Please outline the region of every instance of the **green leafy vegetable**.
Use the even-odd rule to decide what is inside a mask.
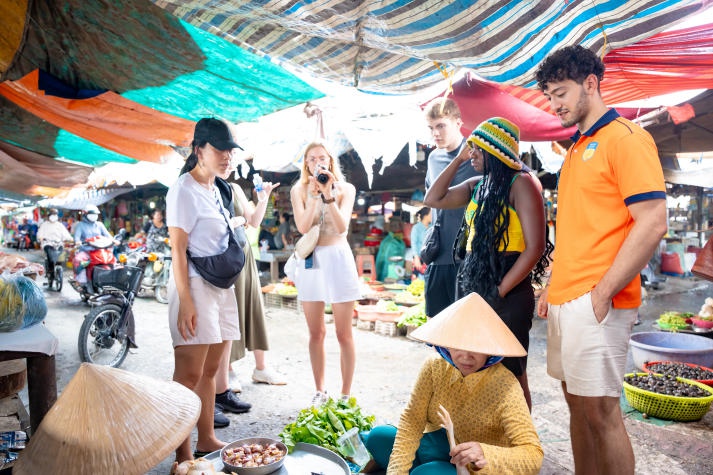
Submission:
[[[397,321],[397,326],[401,327],[405,325],[409,325],[420,326],[427,322],[427,317],[425,311],[425,301],[407,309],[403,316]]]
[[[364,415],[356,402],[356,398],[352,397],[347,401],[328,399],[322,406],[306,408],[300,411],[295,422],[287,425],[279,435],[291,454],[297,442],[303,442],[318,445],[328,449],[342,456],[337,447],[337,440],[340,436],[353,427],[358,427],[360,432],[370,430],[376,418],[372,415]]]

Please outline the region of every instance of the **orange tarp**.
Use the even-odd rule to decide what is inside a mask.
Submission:
[[[3,33],[0,37],[0,78],[9,69],[15,56],[23,41],[26,23],[28,4],[27,0],[4,0],[0,2],[0,16],[3,20]]]
[[[54,125],[103,147],[134,159],[162,163],[165,157],[176,153],[169,145],[185,147],[190,146],[194,126],[193,122],[160,112],[124,98],[114,92],[106,92],[92,98],[80,99],[68,99],[47,95],[38,88],[39,71],[35,70],[19,80],[0,83],[0,93],[12,102]]]

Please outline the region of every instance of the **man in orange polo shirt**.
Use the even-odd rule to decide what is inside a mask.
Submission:
[[[578,130],[560,171],[555,251],[550,283],[538,302],[538,316],[548,319],[548,343],[547,354],[548,374],[562,381],[565,398],[570,410],[570,431],[576,473],[634,474],[634,455],[623,421],[619,401],[630,336],[641,303],[639,273],[644,268],[667,229],[664,179],[655,144],[651,136],[639,126],[621,117],[603,102],[599,88],[604,72],[604,64],[594,53],[580,46],[571,46],[552,53],[537,69],[537,83],[565,128],[577,124]]]

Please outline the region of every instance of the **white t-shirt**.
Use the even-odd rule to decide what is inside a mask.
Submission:
[[[226,220],[229,216],[228,211],[223,207],[218,190],[214,185],[210,191],[199,184],[188,172],[178,177],[177,181],[169,188],[166,198],[166,220],[167,226],[180,228],[188,234],[188,250],[193,256],[202,257],[220,254],[228,248],[228,227]],[[199,276],[189,259],[188,263],[189,277]]]

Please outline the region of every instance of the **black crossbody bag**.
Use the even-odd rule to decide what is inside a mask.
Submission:
[[[245,261],[245,255],[243,250],[236,240],[233,232],[223,212],[219,201],[218,203],[221,215],[226,221],[228,232],[228,247],[223,253],[211,256],[201,257],[191,256],[190,252],[186,250],[187,255],[202,278],[211,284],[219,288],[228,289],[234,284],[243,268]]]
[[[441,246],[440,235],[440,231],[441,221],[444,210],[439,210],[436,221],[431,227],[426,230],[424,237],[424,241],[419,253],[420,258],[423,263],[427,265],[435,261],[439,254]]]

